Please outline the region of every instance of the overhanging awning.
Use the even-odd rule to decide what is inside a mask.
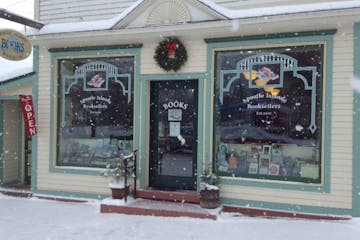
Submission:
[[[40,22],[22,16],[11,12],[5,9],[1,8],[0,9],[0,18],[2,18],[28,26],[33,28],[40,29],[44,26],[44,24]]]

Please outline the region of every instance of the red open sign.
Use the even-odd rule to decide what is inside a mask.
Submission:
[[[23,116],[26,129],[27,136],[30,137],[31,137],[37,134],[37,130],[35,118],[35,113],[33,104],[32,97],[31,95],[20,95],[20,100],[22,108]]]

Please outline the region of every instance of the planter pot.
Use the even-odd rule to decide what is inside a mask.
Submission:
[[[112,194],[112,198],[115,199],[123,199],[127,197],[129,193],[129,186],[125,186],[127,187],[119,188],[111,188]]]
[[[219,200],[220,196],[219,189],[210,189],[212,190],[206,189],[204,189],[200,191],[200,206],[204,208],[210,209],[214,209],[220,206],[220,204]]]

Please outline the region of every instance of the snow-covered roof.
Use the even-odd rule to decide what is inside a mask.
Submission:
[[[209,0],[194,0],[196,1],[204,6],[228,19],[242,19],[273,16],[279,15],[294,14],[327,11],[342,10],[360,8],[360,1],[339,1],[305,4],[268,7],[234,10],[225,8]],[[45,25],[42,29],[30,31],[29,35],[43,35],[61,33],[67,33],[88,31],[111,30],[132,13],[142,4],[147,0],[138,0],[132,5],[116,17],[106,20],[90,21],[70,23],[58,23]]]
[[[20,61],[12,61],[4,59],[0,57],[0,82],[5,82],[12,79],[25,75],[26,75],[33,72],[33,58],[32,53],[29,57],[24,60]]]
[[[0,83],[3,83],[13,79],[27,75],[33,72],[33,54],[31,53],[26,59],[19,61],[14,61],[8,60],[0,56]],[[30,26],[35,27],[38,22],[34,20],[30,19],[32,14],[32,9],[31,13],[26,16],[22,16],[18,14],[5,9],[0,8],[0,19],[5,18],[3,19],[7,19],[1,24],[0,28],[4,27],[4,28],[16,30],[22,34],[26,34],[24,28],[18,28],[24,24]],[[21,23],[21,25],[16,24]]]
[[[238,10],[227,9],[220,6],[211,1],[205,0],[198,0],[214,9],[230,19],[240,19],[271,16],[290,14],[303,13],[310,12],[325,11],[340,10],[356,8],[360,8],[360,0],[352,1],[343,1],[315,3],[303,4],[299,4],[280,6],[268,7],[258,8],[252,9]]]

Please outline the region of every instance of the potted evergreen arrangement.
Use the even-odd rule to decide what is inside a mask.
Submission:
[[[220,196],[220,190],[218,186],[219,180],[218,176],[214,173],[210,173],[206,171],[204,171],[201,177],[200,194],[200,206],[204,208],[211,209],[212,209],[216,208],[220,206],[220,200],[219,202]]]
[[[129,163],[129,159],[132,159],[133,155],[133,153],[129,154],[131,155],[125,156],[122,155],[106,165],[106,171],[102,172],[102,176],[111,178],[109,185],[111,189],[112,193],[112,198],[115,199],[125,199],[126,202],[126,200],[129,193],[129,185],[127,184],[127,180],[128,176],[130,173],[129,168],[133,168],[134,167],[127,163]]]

